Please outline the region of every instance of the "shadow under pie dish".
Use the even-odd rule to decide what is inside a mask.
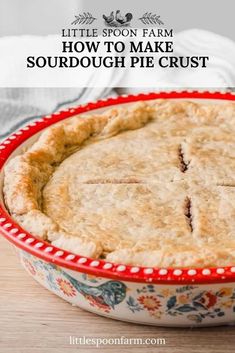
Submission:
[[[231,318],[234,319],[234,284],[230,285],[232,276],[234,283],[235,246],[235,182],[233,172],[235,166],[234,137],[235,103],[214,100],[219,99],[235,100],[232,94],[207,94],[193,93],[200,101],[195,100],[193,94],[185,92],[134,96],[107,101],[112,107],[103,111],[93,110],[106,105],[104,101],[84,109],[90,111],[83,116],[77,115],[80,111],[61,113],[45,120],[49,126],[31,139],[28,146],[9,159],[4,168],[5,173],[3,187],[5,203],[13,221],[32,235],[28,240],[28,245],[40,238],[35,249],[39,252],[43,248],[46,254],[54,256],[52,263],[58,263],[59,259],[64,261],[64,268],[60,268],[62,279],[54,279],[54,290],[72,300],[78,296],[86,301],[86,308],[116,317],[116,308],[125,303],[129,310],[129,316],[120,315],[122,319],[153,324],[176,325],[175,316],[179,315],[183,325],[220,323],[229,321],[213,296],[220,292],[202,291],[198,293],[199,288],[185,283],[220,281],[230,284],[220,298],[227,299]],[[128,295],[126,290],[129,284],[114,280],[103,282],[105,277],[118,279],[129,271],[128,280],[139,283],[141,272],[143,282],[149,282],[141,288],[136,283],[135,295]],[[23,260],[37,273],[37,267],[44,268],[35,254],[26,259],[26,252],[21,252]],[[97,281],[93,287],[110,286],[102,298],[92,297],[92,281]],[[64,269],[75,270],[65,262],[66,256],[80,266],[79,273],[70,273]],[[168,295],[161,294],[163,281],[170,287]],[[43,271],[58,272],[58,268],[51,264],[51,268]],[[90,279],[87,273],[95,274],[96,270],[98,276]],[[173,289],[181,280],[183,288]],[[4,232],[9,227],[3,224]],[[183,293],[179,299],[176,293]],[[213,309],[209,309],[214,299]],[[81,282],[81,269],[84,277]],[[87,260],[90,264],[87,272]]]

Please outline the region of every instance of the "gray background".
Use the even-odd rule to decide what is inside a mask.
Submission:
[[[133,12],[135,20],[145,12],[149,11],[160,15],[167,28],[172,28],[177,32],[185,29],[194,28],[198,28],[207,30],[235,39],[234,22],[235,4],[235,0],[141,0],[48,0],[0,0],[0,36],[12,35],[31,34],[41,35],[50,34],[60,34],[62,27],[69,26],[75,15],[82,10],[91,12],[100,19],[95,24],[103,26],[102,17],[103,13],[108,14],[113,10],[120,9],[124,15],[127,12]],[[138,21],[133,20],[132,25],[137,27]]]

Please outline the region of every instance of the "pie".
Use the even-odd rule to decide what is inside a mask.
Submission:
[[[223,266],[235,264],[235,103],[203,104],[180,100],[158,100],[125,105],[97,114],[75,116],[46,129],[35,143],[25,152],[11,159],[5,168],[4,189],[5,203],[11,215],[24,229],[56,246],[84,256],[105,259],[111,262],[144,266],[175,267],[192,267]]]

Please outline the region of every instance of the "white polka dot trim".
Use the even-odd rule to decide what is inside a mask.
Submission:
[[[176,276],[180,276],[181,275],[183,271],[179,269],[175,269],[173,272],[174,275]]]
[[[235,273],[235,267],[232,267],[231,270],[232,273]]]
[[[119,272],[122,272],[126,270],[126,266],[122,265],[119,265],[117,268],[118,273]]]
[[[41,248],[44,244],[41,242],[39,242],[35,244],[34,247],[37,248]]]
[[[84,257],[80,258],[77,262],[81,264],[86,263],[87,262],[87,258],[82,258]]]
[[[26,239],[25,243],[30,244],[33,242],[34,242],[35,239],[33,238],[30,238]]]
[[[2,223],[6,221],[6,218],[0,218],[0,223]]]
[[[66,260],[70,261],[74,259],[75,257],[75,255],[71,254],[70,254],[66,256]]]
[[[91,267],[95,267],[99,266],[100,262],[95,260],[91,262],[90,265]]]
[[[103,265],[103,269],[110,269],[114,266],[110,263],[106,263]]]
[[[197,271],[194,269],[189,269],[191,270],[187,270],[189,271],[187,272],[189,276],[193,276],[197,274]]]
[[[59,257],[63,255],[64,253],[65,252],[60,250],[56,252],[54,256]]]
[[[18,239],[22,239],[26,237],[26,234],[24,233],[20,233],[17,237]]]
[[[163,275],[161,276],[167,275],[168,271],[167,269],[160,269],[159,271],[159,275]]]
[[[11,223],[7,223],[2,226],[5,228],[9,228],[13,225]]]
[[[153,273],[153,269],[151,268],[146,268],[145,270],[144,268],[144,273],[147,274],[152,274]]]
[[[211,271],[208,269],[203,269],[202,272],[203,275],[207,275],[206,276],[211,274]]]
[[[14,234],[18,232],[18,229],[16,228],[12,228],[10,231],[11,234]]]
[[[219,274],[224,274],[225,270],[223,268],[219,268],[215,271]]]
[[[140,270],[140,268],[138,267],[132,267],[130,270],[131,273],[138,273]]]
[[[51,247],[46,247],[44,251],[48,253],[52,251],[54,249]]]

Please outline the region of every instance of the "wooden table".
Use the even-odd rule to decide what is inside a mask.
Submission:
[[[21,267],[13,249],[7,241],[0,236],[0,248],[1,252],[0,267],[0,353],[55,353],[82,352],[86,353],[98,351],[130,353],[128,352],[146,352],[177,353],[181,352],[192,353],[226,353],[235,351],[235,326],[194,329],[182,329],[144,326],[115,321],[97,316],[74,307],[49,292],[32,279]],[[124,336],[128,338],[133,337],[152,337],[163,338],[167,341],[165,345],[151,346],[138,345],[126,346],[104,346],[97,348],[91,345],[87,346],[69,345],[69,336],[83,337],[107,337],[111,338]]]

